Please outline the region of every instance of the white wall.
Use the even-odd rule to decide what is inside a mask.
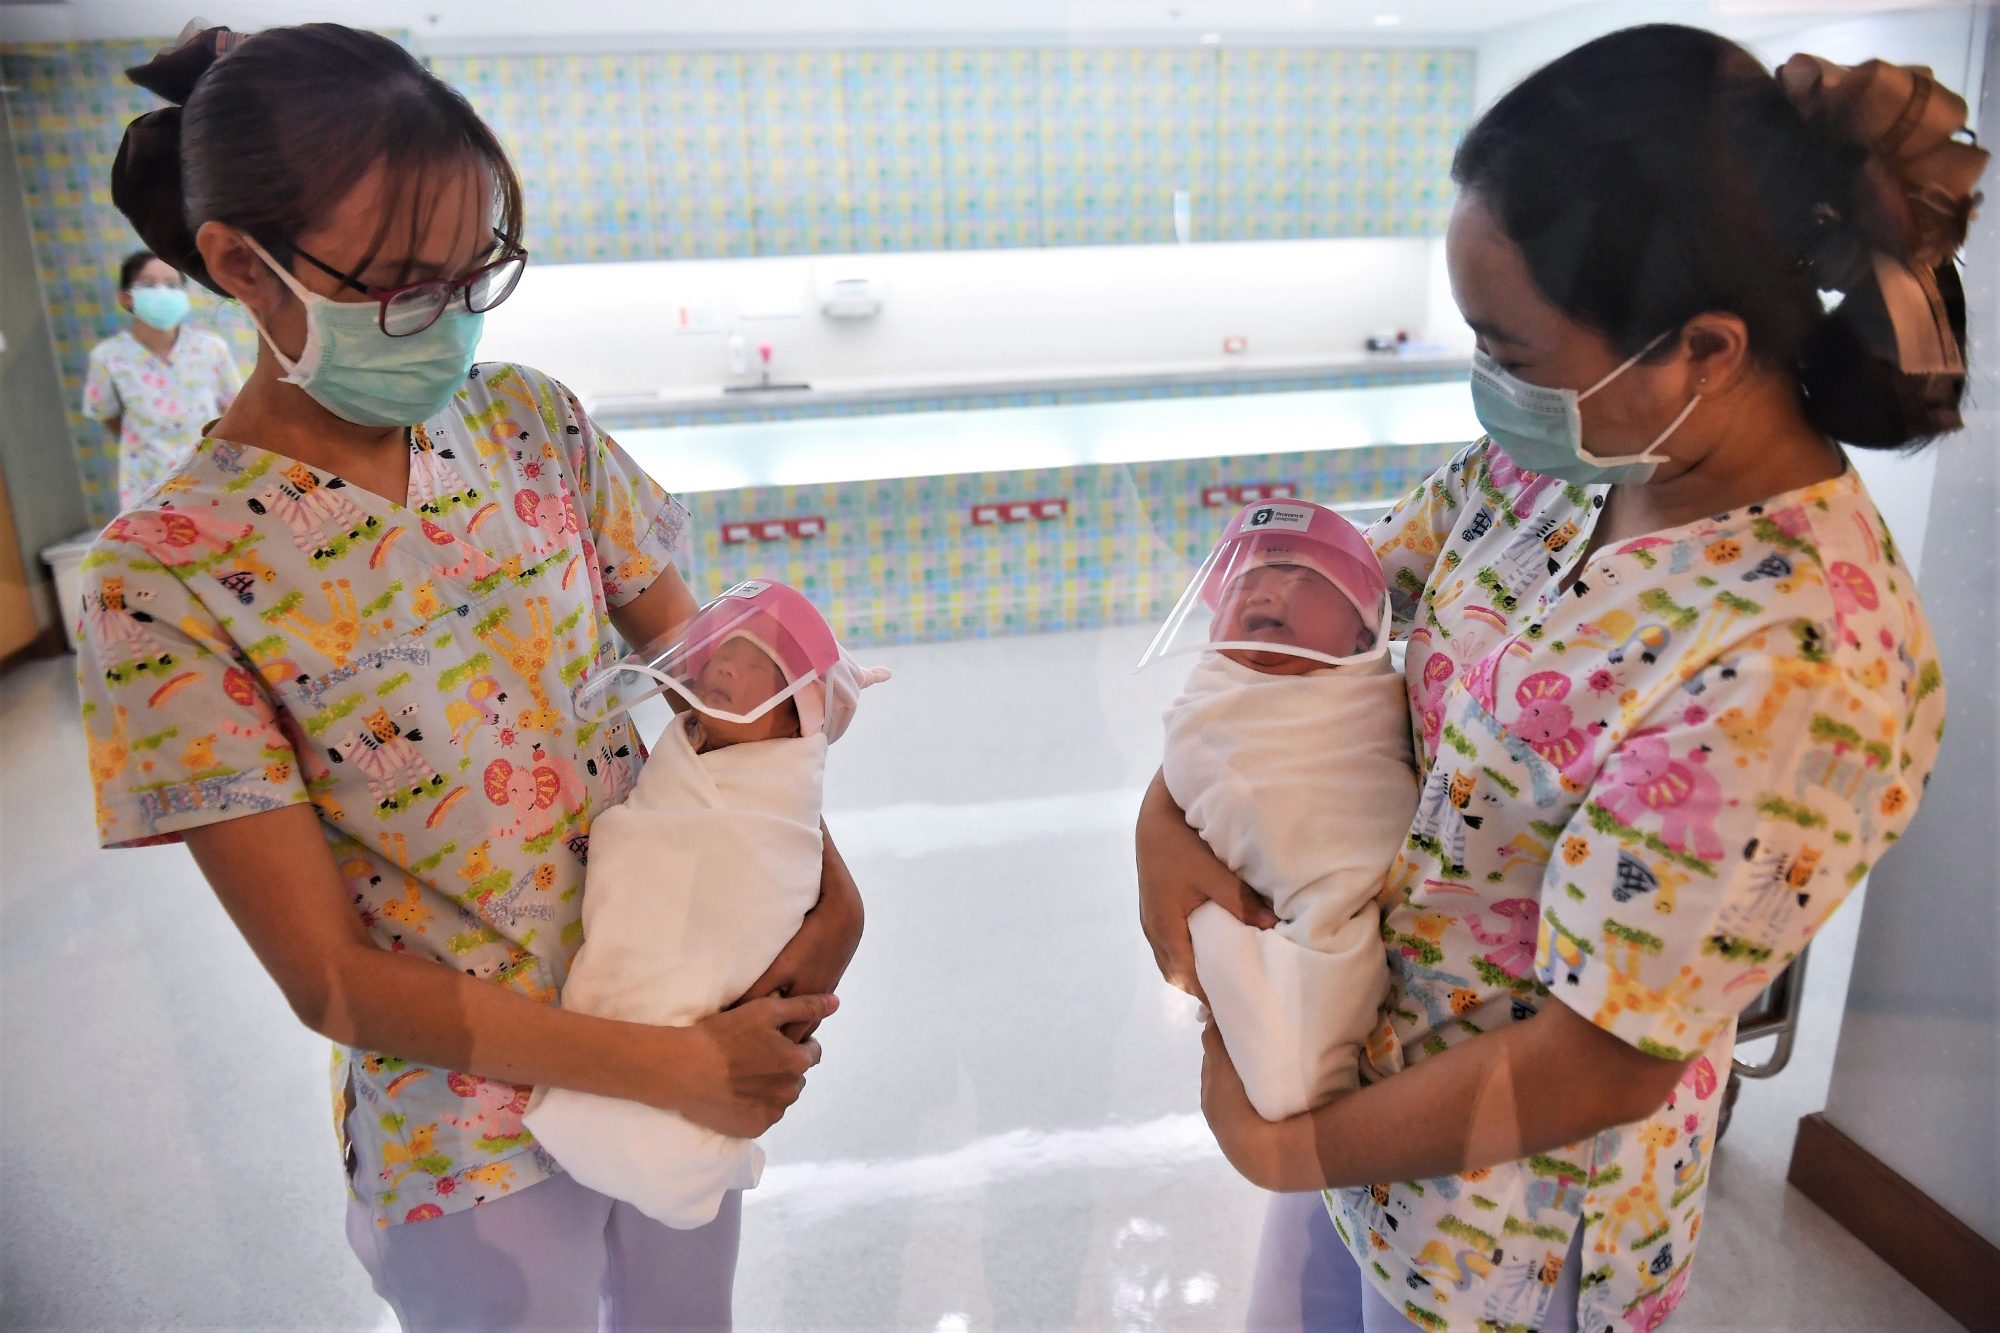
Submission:
[[[1874,58],[1929,67],[1945,85],[1967,96],[1979,86],[1984,33],[1981,24],[1987,5],[1948,4],[1839,20],[1744,41],[1773,67],[1798,52],[1812,53],[1843,64],[1856,64]]]
[[[1642,23],[1673,22],[1705,27],[1742,42],[1773,67],[1801,50],[1847,64],[1875,58],[1930,67],[1949,86],[1976,99],[1988,9],[1984,5],[1946,4],[1897,9],[1806,26],[1749,6],[1667,0],[1632,0],[1624,3],[1590,5],[1486,32],[1477,43],[1476,105],[1483,108],[1535,69],[1580,44],[1609,32]],[[1913,566],[1924,546],[1936,463],[1935,451],[1909,457],[1854,451],[1860,473]]]
[[[1745,44],[1773,67],[1801,51],[1849,65],[1873,58],[1930,67],[1944,84],[1971,99],[1976,124],[1986,6],[1945,5],[1859,17],[1746,39]],[[1970,445],[1964,437],[1915,455],[1907,456],[1852,450],[1857,467],[1914,572],[1920,572],[1932,505],[1933,487],[1940,453]]]
[[[1988,209],[1968,243],[1968,308],[1974,342],[1967,431],[1934,447],[1938,483],[1932,498],[1922,590],[1945,673],[1949,713],[1940,757],[1909,835],[1874,871],[1866,898],[1825,1114],[1834,1125],[1990,1241],[2000,1238],[2000,965],[2000,895],[1995,894],[1995,868],[2000,858],[2000,721],[1993,682],[2000,602],[2000,463],[2000,367],[1979,349],[2000,346],[2000,217]],[[2000,68],[2000,32],[1988,31],[1984,50],[1989,69]],[[2000,117],[2000,87],[1989,80],[1984,110],[1989,122]]]
[[[712,393],[728,380],[726,334],[774,345],[773,380],[806,380],[818,388],[901,387],[1228,367],[1245,372],[1360,355],[1372,330],[1401,326],[1418,336],[1429,318],[1434,244],[1424,239],[1336,240],[945,252],[836,257],[532,266],[513,299],[489,315],[481,356],[531,363],[565,379],[586,399],[641,392]],[[818,313],[815,273],[868,274],[883,283],[884,308],[865,322],[832,321]],[[716,331],[691,335],[675,331],[681,308],[711,311]],[[1243,353],[1225,354],[1224,338],[1245,338]]]
[[[1617,3],[1590,4],[1483,32],[1476,41],[1475,106],[1483,108],[1542,64],[1586,41],[1622,28],[1656,22],[1689,24],[1724,34],[1750,47],[1774,66],[1800,50],[1850,64],[1873,57],[1929,66],[1950,86],[1962,91],[1977,84],[1975,21],[1985,6],[1961,3],[1885,5],[1877,13],[1815,24],[1810,13],[1786,16],[1778,6],[1686,0],[1621,0]]]

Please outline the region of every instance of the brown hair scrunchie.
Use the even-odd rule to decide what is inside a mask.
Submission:
[[[1866,152],[1851,217],[1839,218],[1830,205],[1821,205],[1830,221],[1844,221],[1854,229],[1843,243],[1833,226],[1827,252],[1814,257],[1829,286],[1858,289],[1867,309],[1853,322],[1875,355],[1914,377],[1963,376],[1963,354],[1953,330],[1952,311],[1964,301],[1954,261],[1982,195],[1976,190],[1990,153],[1963,138],[1968,112],[1966,101],[1937,82],[1929,69],[1872,60],[1850,68],[1807,54],[1795,54],[1775,72],[1780,85],[1803,119],[1837,140]],[[1954,408],[1939,418],[1955,427],[1958,415]]]
[[[227,295],[209,278],[186,216],[180,157],[182,107],[210,66],[246,39],[224,27],[215,27],[184,35],[177,45],[125,74],[131,82],[165,99],[171,104],[140,116],[127,126],[112,167],[111,192],[114,205],[129,220],[149,249],[171,266],[220,295]]]
[[[1965,241],[1969,220],[1983,198],[1976,188],[1989,156],[1988,151],[1958,137],[1967,127],[1968,107],[1963,99],[1937,82],[1928,68],[1895,65],[1875,59],[1849,68],[1811,55],[1797,54],[1777,70],[1778,81],[1802,116],[1868,151],[1866,206],[1855,220],[1875,246],[1927,267],[1949,260]]]

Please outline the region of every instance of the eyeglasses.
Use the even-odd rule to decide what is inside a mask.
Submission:
[[[352,274],[344,273],[293,244],[291,252],[351,288],[375,300],[379,306],[378,322],[383,333],[391,337],[408,337],[428,329],[460,297],[469,313],[486,313],[506,300],[519,285],[529,254],[509,239],[500,237],[501,255],[468,274],[452,279],[433,279],[384,290],[369,287]]]

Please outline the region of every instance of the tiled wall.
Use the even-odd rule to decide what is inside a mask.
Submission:
[[[529,249],[548,262],[1171,241],[1173,192],[1189,190],[1197,238],[1230,239],[1437,234],[1449,203],[1448,159],[1471,110],[1474,64],[1469,50],[1222,49],[840,50],[436,58],[431,64],[493,123],[519,163],[529,192]]]
[[[432,63],[491,119],[518,159],[528,191],[529,247],[544,262],[1168,241],[1173,189],[1190,189],[1198,238],[1434,234],[1443,224],[1449,153],[1472,105],[1473,55],[1463,50],[1075,50],[987,49],[669,53],[441,58]],[[163,45],[159,40],[10,46],[0,56],[42,280],[55,331],[89,509],[101,522],[115,506],[115,464],[100,428],[75,414],[89,347],[117,329],[115,266],[138,243],[109,201],[109,169],[125,124],[157,103],[121,77]],[[196,291],[194,319],[228,335],[247,368],[256,340],[239,312]]]
[[[1387,446],[1299,453],[707,492],[687,497],[693,518],[686,572],[697,592],[707,596],[745,577],[767,575],[801,588],[826,612],[843,642],[855,645],[961,638],[1134,623],[1163,617],[1224,524],[1228,511],[1201,505],[1204,486],[1254,481],[1291,482],[1302,496],[1333,504],[1398,499],[1449,458],[1456,445]],[[828,521],[823,539],[725,546],[719,535],[723,521],[816,516]],[[969,510],[979,502],[1057,498],[1069,501],[1066,518],[1008,525],[972,525]]]
[[[116,466],[103,429],[78,411],[89,349],[118,330],[123,318],[117,306],[117,269],[122,258],[140,244],[109,198],[110,168],[126,123],[160,103],[122,78],[124,69],[149,59],[164,44],[160,40],[15,46],[0,51],[0,81],[11,86],[6,107],[26,189],[26,203],[43,291],[55,337],[89,511],[97,522],[108,520],[116,506]],[[219,330],[231,341],[246,372],[255,354],[255,334],[237,308],[194,287],[194,323]]]

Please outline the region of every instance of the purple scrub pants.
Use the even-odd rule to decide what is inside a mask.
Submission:
[[[434,1330],[674,1330],[729,1330],[741,1217],[741,1192],[729,1193],[715,1222],[691,1232],[670,1229],[629,1206],[558,1175],[471,1210],[425,1221],[378,1227],[366,1205],[349,1203],[348,1241],[407,1333],[430,1333]]]

